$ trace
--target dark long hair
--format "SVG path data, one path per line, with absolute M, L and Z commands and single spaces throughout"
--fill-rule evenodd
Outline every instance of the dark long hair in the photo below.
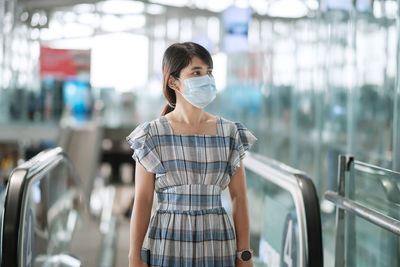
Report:
M 163 93 L 166 99 L 172 106 L 176 106 L 176 95 L 175 91 L 168 86 L 168 81 L 171 76 L 175 78 L 179 78 L 181 70 L 187 66 L 191 63 L 193 57 L 196 56 L 202 60 L 206 64 L 211 68 L 213 68 L 213 62 L 210 53 L 202 46 L 196 43 L 192 42 L 186 42 L 182 43 L 177 43 L 173 44 L 167 48 L 164 54 L 162 63 L 163 81 Z M 161 114 L 163 116 L 174 110 L 168 103 L 164 108 Z

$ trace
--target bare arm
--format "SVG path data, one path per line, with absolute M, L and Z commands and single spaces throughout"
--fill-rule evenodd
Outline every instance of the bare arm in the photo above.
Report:
M 132 215 L 130 225 L 130 239 L 129 262 L 129 267 L 138 266 L 147 266 L 141 259 L 141 250 L 146 232 L 149 224 L 150 219 L 153 200 L 154 180 L 155 178 L 153 173 L 147 171 L 140 163 L 136 162 L 135 179 L 135 195 Z
M 246 179 L 244 167 L 242 160 L 240 162 L 240 167 L 236 167 L 236 172 L 231 176 L 231 180 L 229 186 L 229 190 L 232 203 L 232 212 L 235 228 L 237 240 L 237 250 L 250 249 L 250 229 L 248 208 L 246 192 Z M 253 266 L 252 261 L 244 262 L 237 260 L 237 266 Z

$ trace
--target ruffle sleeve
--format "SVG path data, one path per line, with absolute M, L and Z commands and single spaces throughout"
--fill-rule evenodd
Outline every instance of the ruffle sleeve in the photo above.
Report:
M 240 161 L 244 158 L 246 154 L 245 152 L 250 149 L 257 140 L 258 140 L 250 130 L 246 128 L 243 124 L 239 122 L 235 122 L 236 129 L 235 130 L 231 152 L 228 164 L 228 172 L 231 177 L 236 171 L 236 167 L 240 166 Z
M 126 138 L 127 142 L 129 143 L 131 148 L 133 152 L 132 158 L 137 162 L 141 164 L 146 170 L 152 173 L 159 174 L 164 174 L 165 170 L 163 166 L 158 153 L 155 146 L 154 139 L 150 132 L 150 122 L 146 122 L 137 126 Z

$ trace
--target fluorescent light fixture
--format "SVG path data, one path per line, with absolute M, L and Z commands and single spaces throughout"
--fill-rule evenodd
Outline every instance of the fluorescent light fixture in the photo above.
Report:
M 219 1 L 208 0 L 207 3 L 207 9 L 213 12 L 221 12 L 233 4 L 233 0 L 217 0 Z
M 114 32 L 125 31 L 131 29 L 140 28 L 144 26 L 145 26 L 146 20 L 145 16 L 143 15 L 130 15 L 124 16 L 106 15 L 102 17 L 101 26 L 102 30 L 109 32 Z
M 27 21 L 27 20 L 29 17 L 29 13 L 25 11 L 25 12 L 22 13 L 20 17 L 20 20 L 23 22 Z
M 268 13 L 270 17 L 275 17 L 294 18 L 298 18 L 306 16 L 308 12 L 308 9 L 304 2 L 300 0 L 281 0 L 271 3 Z
M 127 91 L 147 85 L 148 79 L 148 39 L 146 36 L 123 33 L 114 33 L 106 35 L 98 36 L 94 37 L 93 47 L 91 51 L 91 84 L 95 87 L 107 87 L 114 88 L 118 91 Z
M 398 2 L 396 1 L 388 0 L 383 3 L 385 3 L 386 17 L 394 19 L 395 18 L 396 18 L 398 10 Z
M 269 5 L 267 1 L 263 0 L 250 0 L 250 5 L 254 11 L 260 15 L 266 15 L 268 13 L 268 9 Z
M 100 24 L 100 19 L 99 15 L 92 13 L 81 13 L 83 14 L 79 14 L 78 17 L 77 21 L 80 23 L 89 25 L 94 26 L 98 26 L 99 22 Z
M 85 37 L 83 38 L 75 38 L 58 40 L 54 40 L 46 42 L 45 45 L 51 48 L 58 49 L 70 49 L 87 50 L 92 48 L 94 38 L 90 37 Z
M 94 29 L 90 26 L 77 23 L 67 23 L 69 24 L 65 24 L 63 33 L 66 38 L 78 37 L 82 37 L 89 36 L 93 35 L 94 31 Z
M 48 20 L 47 16 L 45 15 L 47 14 L 43 14 L 43 16 L 42 14 L 39 20 L 39 25 L 42 26 L 46 25 L 46 24 Z
M 194 3 L 194 5 L 197 7 L 195 8 L 201 9 L 205 9 L 207 4 L 204 0 L 195 0 Z M 217 2 L 216 0 L 215 2 Z
M 374 1 L 373 6 L 373 11 L 374 17 L 378 18 L 382 17 L 382 7 L 383 9 L 381 2 L 377 1 Z
M 188 0 L 150 0 L 150 2 L 170 6 L 182 7 L 188 5 Z
M 138 14 L 143 13 L 145 6 L 143 2 L 126 0 L 108 0 L 110 1 L 105 1 L 98 3 L 98 6 L 100 10 L 104 13 L 111 14 L 121 14 L 119 15 L 128 14 Z
M 307 6 L 310 10 L 318 10 L 319 6 L 319 2 L 316 0 L 308 0 L 305 2 Z
M 118 17 L 114 15 L 104 15 L 106 16 L 102 16 L 101 23 L 101 29 L 105 31 L 112 32 L 117 31 L 121 31 L 126 29 L 126 25 L 123 24 L 122 20 Z
M 31 26 L 35 27 L 35 26 L 39 25 L 39 22 L 41 17 L 40 13 L 36 12 L 32 15 L 31 20 Z
M 236 0 L 234 4 L 236 7 L 243 8 L 248 8 L 249 6 L 249 1 L 247 0 Z
M 68 11 L 70 12 L 62 12 L 63 15 L 62 16 L 64 22 L 67 23 L 71 23 L 76 21 L 77 16 L 74 12 Z
M 30 35 L 31 39 L 34 40 L 39 39 L 40 35 L 40 30 L 36 28 L 35 28 L 31 30 Z
M 73 10 L 78 13 L 90 13 L 95 11 L 95 6 L 92 4 L 78 4 L 74 6 L 73 5 Z
M 45 41 L 47 40 L 51 40 L 58 39 L 62 38 L 62 28 L 60 28 L 60 30 L 55 29 L 57 28 L 53 28 L 49 27 L 51 28 L 44 28 L 40 30 L 40 39 Z
M 126 16 L 122 17 L 122 20 L 125 25 L 126 25 L 127 29 L 136 28 L 141 28 L 145 26 L 146 22 L 146 17 L 143 15 L 128 15 L 130 16 Z
M 146 6 L 146 11 L 148 14 L 155 15 L 163 14 L 165 12 L 166 8 L 163 6 L 156 4 L 150 4 Z

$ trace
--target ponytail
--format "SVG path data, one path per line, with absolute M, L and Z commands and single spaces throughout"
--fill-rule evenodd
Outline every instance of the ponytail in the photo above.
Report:
M 168 103 L 164 108 L 161 114 L 161 116 L 163 116 L 169 113 L 174 110 L 174 107 Z

